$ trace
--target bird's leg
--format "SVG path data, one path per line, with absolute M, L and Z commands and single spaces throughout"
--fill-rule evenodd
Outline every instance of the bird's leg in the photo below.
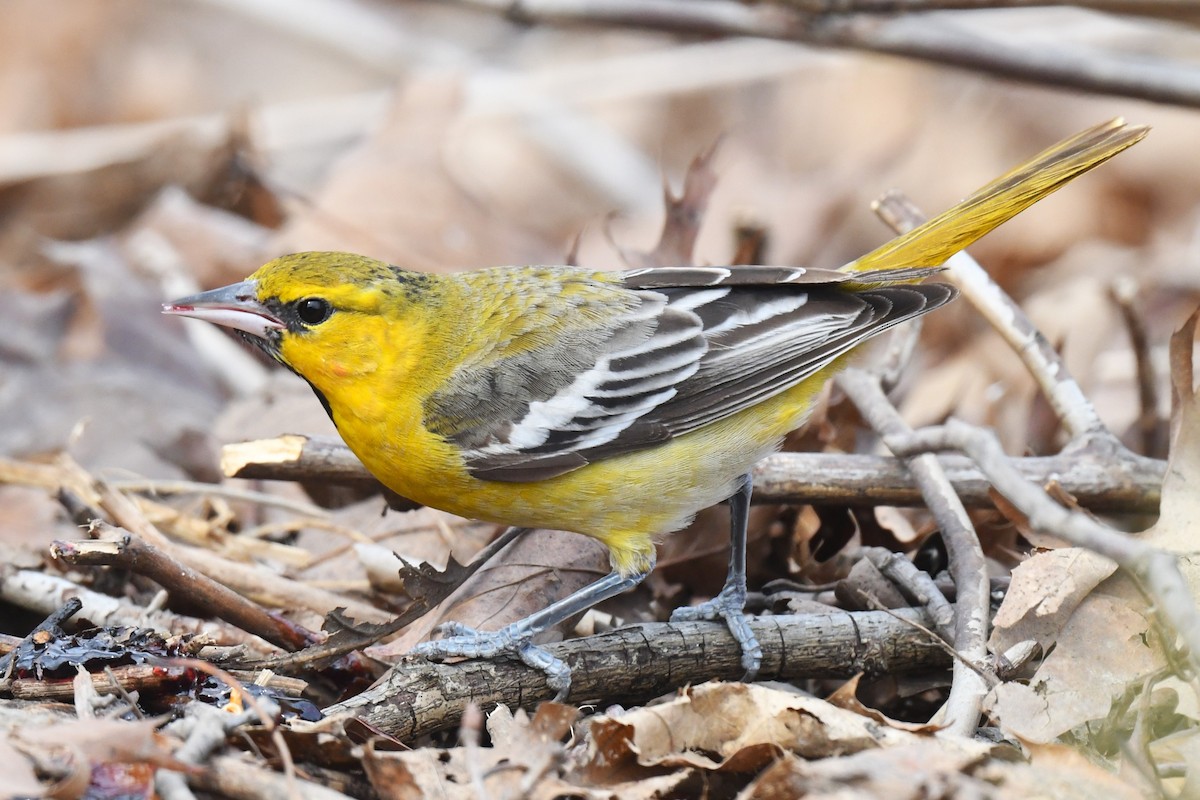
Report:
M 420 643 L 410 651 L 434 660 L 455 657 L 490 658 L 510 652 L 530 667 L 541 670 L 546 674 L 548 686 L 556 691 L 556 701 L 564 701 L 569 691 L 572 676 L 569 667 L 545 649 L 532 644 L 532 639 L 539 634 L 609 598 L 639 584 L 653 568 L 652 563 L 643 571 L 625 576 L 615 571 L 539 611 L 494 632 L 481 632 L 457 622 L 444 623 L 437 629 L 448 638 Z
M 747 670 L 743 680 L 751 681 L 755 678 L 761 665 L 762 649 L 750 627 L 744 609 L 747 594 L 746 581 L 746 566 L 747 530 L 753 477 L 748 473 L 742 476 L 738 489 L 729 499 L 731 522 L 731 552 L 729 569 L 726 584 L 717 596 L 697 606 L 677 609 L 671 616 L 671 621 L 684 621 L 724 619 L 730 631 L 742 648 L 742 665 Z

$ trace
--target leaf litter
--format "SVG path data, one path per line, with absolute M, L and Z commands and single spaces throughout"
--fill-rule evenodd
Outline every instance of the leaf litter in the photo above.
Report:
M 1042 143 L 1050 100 L 1009 86 L 983 104 L 962 76 L 940 75 L 938 89 L 920 89 L 922 68 L 811 60 L 801 72 L 766 72 L 781 54 L 738 43 L 651 40 L 610 30 L 591 39 L 545 30 L 540 44 L 498 19 L 473 19 L 475 34 L 511 48 L 503 67 L 545 93 L 517 114 L 480 100 L 486 69 L 387 75 L 267 24 L 255 34 L 263 52 L 233 51 L 240 84 L 222 83 L 189 55 L 247 35 L 244 19 L 121 3 L 68 18 L 20 1 L 3 10 L 4 75 L 40 75 L 58 117 L 41 116 L 20 81 L 0 81 L 0 310 L 8 326 L 0 344 L 0 584 L 10 651 L 65 597 L 78 593 L 112 605 L 63 637 L 116 636 L 134 624 L 196 634 L 201 655 L 231 668 L 281 655 L 256 637 L 225 638 L 204 610 L 124 569 L 68 566 L 44 557 L 52 539 L 85 539 L 53 494 L 71 484 L 54 459 L 66 450 L 94 477 L 117 481 L 203 480 L 296 502 L 329 502 L 327 519 L 232 496 L 117 490 L 174 541 L 392 615 L 434 596 L 441 565 L 469 562 L 495 531 L 430 510 L 385 514 L 382 499 L 220 477 L 220 445 L 286 433 L 333 433 L 305 387 L 211 331 L 186 330 L 156 313 L 161 299 L 237 280 L 274 254 L 307 247 L 349 248 L 428 270 L 563 260 L 575 240 L 581 264 L 730 263 L 741 230 L 760 229 L 769 261 L 835 267 L 886 237 L 862 209 L 887 184 L 904 185 L 934 211 Z M 265 796 L 271 775 L 363 796 L 684 797 L 1142 796 L 1195 789 L 1200 752 L 1193 676 L 1175 674 L 1172 651 L 1138 589 L 1094 555 L 1047 544 L 998 514 L 975 513 L 996 577 L 1010 578 L 990 645 L 995 656 L 1032 640 L 1048 655 L 994 689 L 988 720 L 1003 744 L 950 740 L 927 722 L 945 698 L 947 673 L 812 680 L 793 685 L 704 683 L 634 707 L 481 708 L 484 719 L 389 752 L 387 736 L 357 746 L 334 721 L 284 724 L 292 768 L 264 721 L 246 727 L 261 751 L 243 754 Z M 1193 519 L 1199 428 L 1191 376 L 1192 333 L 1162 344 L 1200 300 L 1189 251 L 1200 170 L 1188 157 L 1188 121 L 1166 108 L 1152 112 L 1157 149 L 1142 147 L 983 242 L 976 253 L 1024 301 L 1117 433 L 1131 432 L 1137 418 L 1134 365 L 1107 287 L 1132 272 L 1160 384 L 1172 374 L 1179 403 L 1161 519 L 1140 536 L 1181 556 L 1196 589 Z M 213 775 L 212 765 L 183 766 L 164 718 L 135 719 L 155 690 L 100 689 L 112 705 L 92 719 L 59 704 L 11 699 L 11 675 L 0 686 L 0 761 L 12 796 L 124 796 L 150 792 L 159 767 Z M 755 507 L 751 571 L 755 584 L 790 580 L 800 586 L 756 598 L 761 608 L 840 607 L 837 590 L 862 548 L 885 545 L 935 573 L 945 564 L 933 526 L 923 510 Z M 932 318 L 900 404 L 914 425 L 954 415 L 994 426 L 1011 453 L 1056 453 L 1061 434 L 1015 360 L 961 307 Z M 432 613 L 370 653 L 391 660 L 441 619 L 498 627 L 605 571 L 604 557 L 570 534 L 536 533 L 465 582 Z M 722 582 L 725 512 L 715 510 L 665 544 L 662 576 L 608 607 L 623 620 L 664 619 L 675 605 L 712 594 Z M 323 707 L 367 685 L 379 666 L 355 662 L 279 676 Z M 869 447 L 854 417 L 835 407 L 805 444 L 832 449 Z M 648 54 L 638 90 L 596 90 L 595 75 Z M 432 42 L 462 34 L 462 17 L 405 8 Z M 332 604 L 318 609 L 263 591 L 284 617 L 316 628 Z M 567 111 L 588 148 L 554 147 L 542 131 Z M 304 80 L 311 82 L 309 125 L 278 135 Z M 420 590 L 378 580 L 397 571 L 392 552 L 425 570 Z M 119 93 L 98 90 L 96 63 L 129 78 Z M 1080 127 L 1100 117 L 1097 100 L 1071 100 Z M 604 176 L 583 156 L 602 152 L 627 169 Z M 154 33 L 164 20 L 187 41 L 184 48 Z M 671 88 L 685 62 L 699 90 Z M 239 734 L 219 734 L 225 754 L 245 747 Z M 645 205 L 666 184 L 667 207 Z M 944 114 L 950 95 L 970 113 Z M 736 63 L 751 83 L 721 71 Z

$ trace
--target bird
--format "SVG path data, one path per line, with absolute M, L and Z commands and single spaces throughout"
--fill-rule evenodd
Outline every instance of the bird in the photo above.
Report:
M 609 548 L 610 574 L 499 631 L 478 631 L 455 622 L 440 626 L 443 638 L 419 643 L 413 651 L 432 659 L 514 656 L 542 672 L 558 700 L 569 696 L 572 676 L 566 664 L 533 642 L 539 634 L 642 581 L 654 569 L 657 538 L 685 527 L 699 510 L 729 500 L 732 551 L 726 584 L 714 598 L 671 615 L 677 620 L 723 620 L 741 647 L 746 680 L 756 677 L 763 655 L 746 616 L 746 534 L 754 465 L 806 421 L 823 386 L 866 340 L 945 305 L 957 295 L 953 285 L 927 280 L 953 254 L 1072 179 L 1141 139 L 1148 129 L 1114 120 L 1084 131 L 1042 152 L 935 218 L 838 269 L 753 265 L 725 267 L 687 265 L 607 271 L 565 266 L 512 266 L 439 274 L 413 271 L 365 256 L 340 252 L 300 252 L 274 259 L 240 282 L 163 304 L 164 313 L 196 318 L 232 329 L 308 383 L 350 449 L 383 485 L 405 498 L 459 515 L 524 528 L 564 529 L 593 537 Z

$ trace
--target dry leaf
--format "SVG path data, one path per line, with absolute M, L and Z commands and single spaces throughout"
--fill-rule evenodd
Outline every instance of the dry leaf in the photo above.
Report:
M 1013 569 L 1011 583 L 994 620 L 994 626 L 989 642 L 991 652 L 1001 654 L 1020 641 L 1036 640 L 1046 652 L 1053 645 L 1058 634 L 1080 602 L 1102 581 L 1116 570 L 1115 563 L 1104 557 L 1080 548 L 1064 548 L 1036 553 Z
M 421 800 L 443 785 L 442 776 L 439 772 L 439 759 L 432 749 L 426 748 L 399 755 L 380 751 L 369 745 L 364 750 L 363 765 L 370 783 L 383 800 Z M 468 786 L 453 787 L 462 792 L 470 791 Z M 471 795 L 459 794 L 465 798 Z M 448 798 L 454 795 L 442 795 Z
M 1172 431 L 1173 435 L 1167 472 L 1163 483 L 1160 516 L 1156 524 L 1139 537 L 1149 544 L 1179 555 L 1181 568 L 1190 585 L 1194 597 L 1200 597 L 1200 543 L 1197 539 L 1195 525 L 1200 516 L 1200 395 L 1194 385 L 1193 362 L 1196 332 L 1200 322 L 1200 309 L 1171 338 L 1170 348 L 1173 406 Z
M 1172 796 L 1187 798 L 1200 796 L 1200 727 L 1193 726 L 1154 741 L 1148 749 L 1155 763 L 1183 765 L 1186 773 L 1180 778 L 1175 778 L 1164 781 L 1164 786 Z
M 734 773 L 756 772 L 785 752 L 817 758 L 910 741 L 913 734 L 879 726 L 875 721 L 815 698 L 755 685 L 713 682 L 690 688 L 668 703 L 634 710 L 617 717 L 599 716 L 591 721 L 592 748 L 590 759 L 592 770 L 603 770 L 629 762 L 645 767 L 688 767 Z
M 1007 734 L 1029 742 L 1049 742 L 1080 725 L 1106 716 L 1114 699 L 1159 669 L 1161 660 L 1145 617 L 1122 601 L 1094 593 L 1075 610 L 1057 638 L 1057 645 L 1027 684 L 1012 682 L 999 684 L 990 696 L 990 711 Z
M 406 653 L 413 645 L 427 637 L 436 625 L 449 621 L 456 621 L 481 630 L 494 630 L 516 621 L 593 582 L 609 572 L 607 551 L 594 539 L 567 532 L 538 530 L 518 538 L 466 581 L 433 611 L 412 626 L 400 637 L 386 644 L 370 648 L 371 656 L 387 660 Z M 553 641 L 561 637 L 561 631 L 549 631 L 540 641 Z M 569 621 L 562 630 L 568 630 Z
M 857 697 L 858 687 L 862 677 L 862 674 L 852 677 L 825 699 L 830 703 L 838 707 L 858 714 L 895 729 L 919 734 L 934 733 L 940 730 L 943 726 L 926 723 L 910 723 L 892 719 L 879 711 L 864 705 Z
M 807 761 L 789 754 L 770 767 L 739 795 L 739 800 L 790 800 L 801 796 L 808 800 L 924 800 L 931 797 L 967 797 L 991 800 L 1025 800 L 1029 798 L 1111 798 L 1123 800 L 1145 797 L 1135 787 L 1097 766 L 1067 747 L 1035 747 L 1033 765 L 1015 760 L 1010 749 L 956 739 L 935 740 L 927 739 L 891 748 L 865 751 L 839 758 Z
M 162 720 L 152 719 L 130 721 L 93 718 L 59 723 L 50 725 L 25 726 L 11 733 L 11 740 L 32 746 L 55 748 L 61 747 L 84 756 L 93 763 L 146 761 L 170 768 L 184 768 L 173 756 L 170 738 L 157 733 Z
M 43 796 L 45 788 L 38 779 L 32 764 L 28 758 L 5 738 L 0 738 L 0 774 L 4 774 L 4 787 L 0 791 L 0 798 L 38 797 Z
M 132 220 L 163 187 L 174 182 L 201 196 L 225 179 L 234 157 L 226 131 L 176 126 L 175 130 L 160 130 L 137 143 L 136 151 L 111 152 L 110 137 L 103 131 L 94 131 L 92 145 L 76 140 L 73 145 L 78 149 L 94 148 L 99 159 L 77 170 L 62 170 L 61 153 L 53 153 L 53 134 L 45 134 L 51 144 L 29 149 L 46 153 L 47 161 L 36 174 L 28 174 L 32 164 L 22 164 L 25 174 L 18 177 L 0 172 L 0 248 L 18 263 L 34 257 L 47 239 L 80 239 L 107 234 Z
M 676 197 L 668 185 L 664 185 L 665 218 L 659 240 L 653 250 L 646 253 L 618 248 L 626 264 L 632 268 L 687 266 L 694 265 L 693 250 L 705 217 L 705 213 L 718 176 L 712 164 L 718 148 L 716 144 L 694 157 L 688 167 L 681 193 Z
M 471 800 L 483 796 L 498 797 L 523 796 L 547 800 L 565 795 L 606 800 L 617 797 L 611 791 L 595 792 L 580 791 L 562 778 L 568 763 L 562 739 L 579 713 L 578 709 L 555 703 L 544 703 L 532 719 L 523 711 L 512 713 L 504 706 L 499 706 L 488 716 L 487 726 L 494 747 L 460 747 L 443 750 L 427 747 L 400 753 L 382 752 L 368 746 L 364 761 L 371 782 L 383 797 L 393 800 L 428 797 Z
M 580 710 L 573 706 L 555 702 L 542 702 L 538 707 L 532 719 L 521 709 L 514 713 L 502 704 L 487 716 L 487 729 L 495 747 L 518 758 L 529 748 L 543 748 L 551 744 L 560 744 L 580 715 Z
M 930 797 L 976 796 L 991 797 L 992 786 L 971 774 L 988 758 L 990 747 L 980 742 L 913 740 L 891 748 L 867 750 L 840 757 L 806 760 L 789 753 L 768 769 L 739 795 L 739 800 L 780 800 L 803 797 L 807 800 L 823 798 L 846 800 L 885 798 L 889 800 L 923 800 Z
M 1027 685 L 1008 683 L 996 687 L 991 699 L 991 710 L 1004 730 L 1028 742 L 1050 742 L 1074 728 L 1084 738 L 1110 714 L 1114 699 L 1142 691 L 1147 679 L 1168 665 L 1143 595 L 1122 572 L 1101 582 L 1084 597 L 1057 636 L 1057 644 Z M 1200 505 L 1200 402 L 1193 386 L 1192 357 L 1196 327 L 1200 314 L 1195 314 L 1172 339 L 1172 381 L 1176 396 L 1175 435 L 1163 488 L 1162 511 L 1158 522 L 1141 536 L 1150 543 L 1181 554 L 1181 565 L 1195 595 L 1200 586 L 1193 529 Z M 1010 642 L 1026 638 L 1051 637 L 1064 612 L 1108 569 L 1102 561 L 1087 555 L 1080 570 L 1079 553 L 1061 550 L 1043 555 L 1012 609 L 1010 628 L 993 641 Z M 1200 713 L 1192 687 L 1182 687 L 1179 711 L 1197 718 Z
M 1013 791 L 1007 796 L 1021 799 L 1033 796 L 1092 798 L 1111 798 L 1115 800 L 1139 800 L 1149 794 L 1149 787 L 1133 785 L 1136 775 L 1118 776 L 1096 764 L 1076 749 L 1064 746 L 1027 744 L 1026 748 L 1031 766 L 1007 768 L 1000 762 L 993 762 L 980 771 L 980 777 L 992 781 L 997 774 L 1005 776 L 1003 785 Z

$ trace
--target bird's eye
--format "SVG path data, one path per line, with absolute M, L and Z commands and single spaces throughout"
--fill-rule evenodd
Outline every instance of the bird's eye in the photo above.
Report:
M 315 325 L 325 321 L 332 313 L 332 307 L 328 301 L 320 298 L 305 298 L 297 301 L 294 305 L 297 316 L 305 325 Z

